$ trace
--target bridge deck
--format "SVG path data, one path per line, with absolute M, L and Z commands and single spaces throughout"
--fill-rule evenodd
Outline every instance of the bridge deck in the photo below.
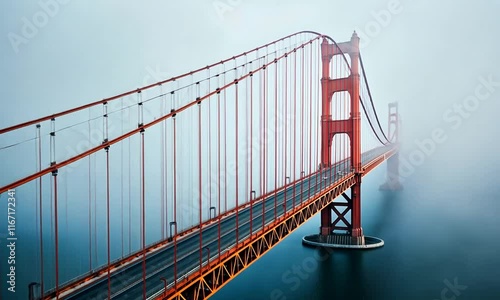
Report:
M 348 159 L 337 164 L 330 169 L 326 169 L 292 185 L 285 190 L 283 189 L 275 195 L 269 196 L 262 201 L 255 202 L 252 206 L 252 233 L 256 235 L 263 227 L 262 213 L 264 204 L 264 221 L 267 226 L 275 221 L 275 215 L 279 217 L 293 209 L 294 205 L 298 205 L 308 200 L 327 187 L 334 185 L 344 177 L 349 175 L 350 161 Z M 168 282 L 170 287 L 174 280 L 174 243 L 171 242 L 146 254 L 146 281 L 148 297 L 156 295 L 163 290 L 164 285 L 160 278 L 164 277 Z M 142 299 L 143 286 L 142 281 L 142 258 L 140 256 L 111 271 L 111 299 Z M 238 215 L 239 223 L 238 233 L 240 242 L 250 237 L 250 207 L 248 206 L 224 217 L 220 220 L 220 254 L 224 253 L 234 246 L 236 242 L 236 215 Z M 177 239 L 177 262 L 178 282 L 182 282 L 185 278 L 199 269 L 199 235 L 201 231 L 197 230 Z M 89 280 L 82 285 L 64 292 L 61 296 L 67 299 L 107 299 L 108 289 L 107 272 Z M 219 224 L 218 218 L 202 229 L 202 247 L 210 248 L 210 261 L 216 260 L 219 255 L 219 242 L 218 238 Z M 378 160 L 386 160 L 385 154 L 390 153 L 394 146 L 384 146 L 363 153 L 362 157 L 363 167 L 368 172 L 372 169 L 371 165 Z M 205 249 L 202 254 L 204 263 L 206 263 L 207 252 Z M 277 204 L 276 214 L 275 211 L 275 200 Z M 336 175 L 332 170 L 336 170 Z

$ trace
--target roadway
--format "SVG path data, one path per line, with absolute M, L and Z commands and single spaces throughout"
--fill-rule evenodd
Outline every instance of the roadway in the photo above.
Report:
M 349 173 L 350 165 L 350 160 L 348 159 L 324 170 L 319 174 L 314 175 L 267 197 L 264 201 L 259 201 L 232 214 L 221 218 L 220 223 L 216 217 L 213 223 L 205 226 L 202 231 L 202 248 L 208 247 L 210 251 L 210 261 L 217 259 L 220 250 L 221 255 L 236 244 L 236 214 L 239 222 L 238 234 L 240 242 L 249 237 L 251 231 L 255 234 L 262 228 L 263 220 L 263 204 L 264 206 L 264 221 L 266 225 L 275 221 L 275 215 L 279 218 L 292 209 L 321 191 L 325 187 L 333 184 Z M 146 257 L 146 284 L 148 297 L 154 295 L 163 290 L 164 285 L 160 278 L 166 278 L 170 286 L 174 280 L 174 243 L 172 242 L 161 248 L 148 253 Z M 128 263 L 112 273 L 110 278 L 112 299 L 142 299 L 142 257 Z M 200 231 L 199 230 L 177 239 L 177 266 L 178 282 L 199 269 L 200 253 L 199 249 Z M 80 287 L 66 299 L 107 299 L 108 293 L 108 286 L 107 275 L 103 273 L 101 277 L 84 287 Z M 362 154 L 362 163 L 364 167 L 377 157 L 389 151 L 392 146 L 386 146 L 373 149 Z M 203 265 L 207 262 L 208 250 L 203 249 L 202 254 Z M 221 237 L 219 242 L 218 238 L 219 224 Z M 249 221 L 252 214 L 252 222 Z

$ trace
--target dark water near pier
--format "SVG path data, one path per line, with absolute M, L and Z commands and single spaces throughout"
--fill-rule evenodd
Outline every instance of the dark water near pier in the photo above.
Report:
M 336 250 L 330 254 L 302 246 L 301 237 L 318 231 L 319 215 L 313 218 L 237 277 L 211 298 L 215 300 L 230 299 L 396 299 L 500 299 L 500 188 L 498 176 L 499 164 L 490 157 L 464 160 L 450 157 L 446 151 L 453 151 L 453 144 L 447 149 L 441 149 L 431 155 L 406 178 L 404 191 L 388 193 L 378 191 L 378 186 L 385 175 L 385 164 L 366 176 L 363 185 L 363 226 L 365 234 L 383 238 L 386 244 L 383 248 L 366 251 L 346 251 Z

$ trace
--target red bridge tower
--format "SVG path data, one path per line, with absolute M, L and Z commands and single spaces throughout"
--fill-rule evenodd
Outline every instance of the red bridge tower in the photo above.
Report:
M 347 170 L 351 183 L 351 195 L 342 194 L 345 201 L 333 201 L 321 211 L 321 220 L 320 233 L 304 237 L 303 243 L 307 245 L 340 248 L 373 248 L 382 246 L 384 242 L 379 238 L 365 236 L 361 224 L 361 181 L 363 173 L 361 155 L 361 118 L 360 105 L 359 38 L 355 31 L 349 42 L 334 44 L 329 43 L 327 39 L 323 40 L 321 47 L 322 57 L 322 92 L 321 143 L 321 166 L 323 171 L 322 178 L 327 178 L 331 172 L 333 139 L 338 134 L 348 134 L 350 142 L 350 166 Z M 348 92 L 350 96 L 350 118 L 342 120 L 332 120 L 331 103 L 334 94 L 339 92 Z M 351 71 L 349 77 L 331 79 L 330 66 L 334 56 L 348 54 L 351 60 Z M 340 174 L 334 174 L 336 180 L 345 173 Z

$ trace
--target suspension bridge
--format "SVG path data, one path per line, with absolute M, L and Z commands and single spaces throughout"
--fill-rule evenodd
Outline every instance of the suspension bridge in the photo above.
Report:
M 362 249 L 381 247 L 384 241 L 364 234 L 361 224 L 361 183 L 362 177 L 387 160 L 387 179 L 380 189 L 395 190 L 402 188 L 398 181 L 399 117 L 397 103 L 389 103 L 388 126 L 384 131 L 369 87 L 356 33 L 346 42 L 338 43 L 326 35 L 308 31 L 296 33 L 224 60 L 172 78 L 118 95 L 37 119 L 0 129 L 0 154 L 3 164 L 13 171 L 1 179 L 0 189 L 4 202 L 17 201 L 18 211 L 23 208 L 30 221 L 19 222 L 14 234 L 30 240 L 31 270 L 18 280 L 17 290 L 25 289 L 29 299 L 204 299 L 212 295 L 314 215 L 320 213 L 321 223 L 317 232 L 303 238 L 304 245 Z

